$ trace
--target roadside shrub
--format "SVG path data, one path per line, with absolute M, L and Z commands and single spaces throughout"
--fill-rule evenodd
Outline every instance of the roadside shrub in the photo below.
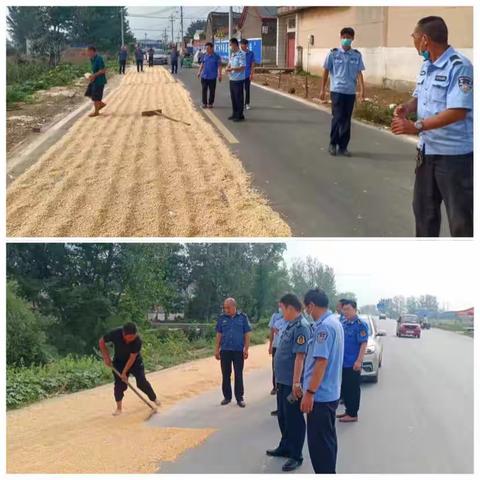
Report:
M 25 367 L 7 367 L 7 382 L 6 395 L 7 409 L 13 409 L 59 394 L 78 391 L 94 387 L 110 381 L 111 373 L 103 366 L 102 362 L 92 356 L 84 357 L 68 356 L 45 365 Z
M 52 319 L 40 315 L 39 313 L 32 311 L 29 304 L 23 299 L 16 294 L 16 285 L 10 282 L 7 285 L 7 310 L 6 314 L 7 338 L 7 364 L 15 366 L 28 366 L 32 364 L 41 364 L 45 363 L 55 355 L 55 349 L 47 344 L 47 336 L 44 330 L 54 323 Z
M 358 102 L 355 107 L 354 113 L 354 117 L 360 119 L 377 124 L 385 126 L 390 127 L 393 117 L 394 109 L 367 101 L 363 102 Z M 411 115 L 408 117 L 412 120 L 416 119 L 415 115 Z

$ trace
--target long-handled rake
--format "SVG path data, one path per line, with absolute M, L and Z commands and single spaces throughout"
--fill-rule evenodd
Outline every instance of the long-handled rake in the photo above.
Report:
M 155 116 L 160 116 L 165 118 L 174 122 L 181 123 L 187 126 L 191 126 L 189 125 L 191 124 L 182 120 L 176 119 L 167 115 L 163 113 L 161 109 L 155 109 L 157 110 L 142 111 L 141 114 L 143 116 L 148 116 L 146 117 Z
M 149 403 L 139 392 L 128 380 L 126 381 L 121 378 L 121 374 L 113 366 L 110 366 L 112 372 L 125 382 L 129 388 L 151 409 L 151 411 L 148 416 L 146 420 L 150 419 L 154 414 L 158 413 L 158 412 L 157 408 Z M 97 351 L 97 356 L 101 357 L 99 353 Z
M 121 380 L 126 383 L 129 388 L 142 400 L 151 410 L 146 420 L 150 419 L 154 414 L 158 413 L 158 412 L 157 408 L 152 405 L 146 400 L 143 397 L 138 391 L 127 379 L 127 381 Z M 121 374 L 112 366 L 111 365 L 111 370 L 120 378 L 121 378 Z

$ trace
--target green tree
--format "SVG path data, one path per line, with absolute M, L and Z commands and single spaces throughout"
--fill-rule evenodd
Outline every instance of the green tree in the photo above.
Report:
M 40 23 L 40 7 L 30 7 L 8 6 L 7 23 L 7 28 L 10 35 L 15 46 L 20 53 L 26 53 L 26 48 L 27 40 L 30 39 L 38 32 Z
M 133 44 L 135 40 L 131 32 L 127 18 L 127 11 L 126 7 L 115 7 L 99 6 L 97 7 L 76 7 L 74 13 L 74 23 L 70 33 L 73 42 L 84 44 L 94 44 L 99 51 L 113 53 L 118 51 L 121 43 L 121 11 L 123 10 L 125 45 Z
M 439 308 L 438 300 L 436 296 L 427 294 L 423 295 L 418 298 L 418 308 L 424 310 L 428 310 L 434 312 L 435 314 L 438 312 Z
M 414 314 L 416 313 L 419 307 L 418 303 L 417 298 L 413 296 L 409 296 L 406 300 L 406 309 L 407 313 Z
M 7 303 L 6 316 L 7 338 L 6 352 L 7 362 L 8 366 L 27 366 L 33 364 L 43 364 L 55 354 L 54 349 L 47 344 L 47 337 L 45 330 L 52 326 L 53 321 L 32 310 L 31 305 L 18 296 L 16 285 L 8 281 L 7 286 Z
M 312 288 L 320 288 L 324 290 L 331 303 L 334 298 L 335 300 L 336 292 L 335 277 L 333 268 L 323 264 L 316 258 L 308 256 L 306 259 L 295 259 L 290 269 L 290 280 L 294 293 L 302 300 L 305 293 Z
M 191 23 L 187 29 L 186 32 L 185 36 L 192 38 L 197 30 L 200 30 L 205 31 L 206 26 L 207 22 L 204 20 L 196 20 Z

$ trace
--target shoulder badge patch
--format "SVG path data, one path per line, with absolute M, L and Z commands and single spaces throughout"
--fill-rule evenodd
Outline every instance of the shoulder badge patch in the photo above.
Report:
M 328 336 L 328 333 L 325 331 L 321 331 L 317 336 L 317 342 L 321 343 L 325 342 Z
M 472 90 L 473 86 L 473 82 L 471 77 L 465 76 L 459 76 L 458 81 L 458 85 L 460 89 L 463 93 L 468 93 Z
M 365 330 L 361 330 L 360 332 L 360 336 L 363 337 L 367 336 L 367 332 Z
M 335 48 L 331 49 L 331 52 L 334 52 L 338 50 L 338 48 Z
M 296 340 L 296 342 L 298 345 L 302 345 L 306 343 L 305 342 L 306 340 L 304 335 L 299 335 Z

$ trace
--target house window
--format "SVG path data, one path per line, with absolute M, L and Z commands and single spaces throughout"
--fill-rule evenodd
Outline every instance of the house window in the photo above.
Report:
M 295 17 L 290 17 L 287 22 L 287 29 L 290 30 L 295 30 L 296 25 L 295 22 Z
M 262 25 L 262 34 L 268 34 L 268 25 Z

